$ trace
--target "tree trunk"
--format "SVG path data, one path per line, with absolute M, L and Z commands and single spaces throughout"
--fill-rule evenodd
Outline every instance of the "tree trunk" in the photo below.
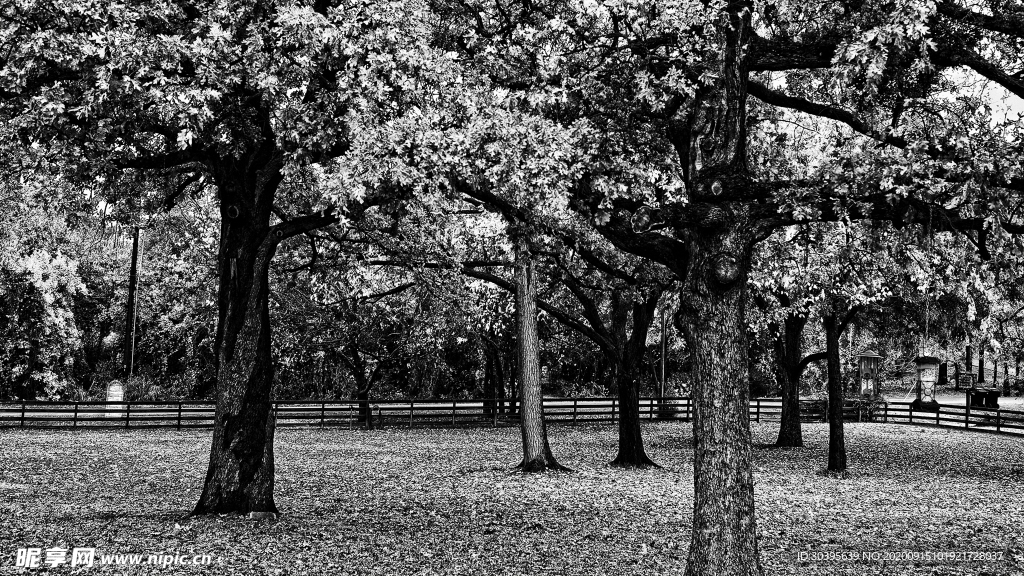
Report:
M 620 366 L 620 370 L 616 375 L 616 385 L 618 389 L 618 402 L 619 406 L 618 421 L 618 451 L 616 457 L 610 464 L 614 466 L 632 468 L 641 468 L 658 465 L 648 457 L 644 448 L 640 423 L 639 392 L 639 378 L 635 375 L 635 370 Z
M 358 405 L 358 413 L 357 422 L 363 425 L 366 430 L 373 430 L 374 426 L 372 410 L 369 400 L 369 387 L 364 385 L 357 388 L 356 397 Z
M 847 466 L 843 422 L 843 397 L 839 348 L 839 320 L 835 312 L 826 313 L 823 321 L 825 330 L 827 359 L 829 439 L 828 470 L 836 472 L 845 471 Z
M 270 217 L 274 193 L 281 180 L 280 156 L 270 139 L 244 160 L 224 159 L 217 164 L 214 176 L 219 191 L 222 222 L 219 249 L 219 320 L 215 344 L 217 384 L 217 404 L 209 466 L 203 490 L 193 514 L 234 512 L 249 513 L 277 513 L 273 497 L 274 475 L 273 442 L 275 420 L 270 397 L 274 377 L 271 356 L 271 331 L 269 317 L 269 265 L 280 239 L 270 234 Z
M 802 333 L 807 321 L 806 316 L 791 314 L 786 316 L 775 343 L 776 375 L 781 392 L 782 402 L 779 433 L 775 445 L 781 447 L 803 447 L 800 417 L 799 390 Z
M 691 262 L 677 319 L 692 353 L 693 370 L 694 516 L 686 576 L 741 576 L 761 574 L 756 532 L 751 461 L 751 434 L 749 424 L 749 391 L 747 367 L 748 342 L 744 305 L 752 242 L 741 233 L 743 222 L 735 221 L 715 233 L 708 229 L 695 233 L 691 240 Z
M 517 347 L 517 370 L 520 399 L 520 419 L 523 448 L 523 459 L 520 466 L 524 472 L 538 472 L 550 469 L 565 469 L 556 462 L 549 445 L 545 420 L 543 414 L 539 359 L 539 342 L 537 330 L 536 286 L 532 259 L 527 240 L 520 232 L 515 232 L 513 240 L 515 248 L 515 260 Z
M 632 332 L 619 353 L 622 359 L 615 369 L 616 386 L 619 400 L 619 417 L 618 426 L 619 440 L 617 457 L 610 464 L 614 466 L 641 468 L 651 466 L 658 466 L 646 453 L 644 448 L 640 423 L 639 389 L 640 383 L 639 370 L 646 348 L 647 337 L 661 293 L 659 288 L 647 296 L 643 302 L 634 302 L 632 313 Z

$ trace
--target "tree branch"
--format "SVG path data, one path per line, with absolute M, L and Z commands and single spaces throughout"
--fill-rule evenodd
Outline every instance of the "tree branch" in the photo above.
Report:
M 550 314 L 562 324 L 588 338 L 600 347 L 604 352 L 614 352 L 613 344 L 582 322 L 560 309 L 543 300 L 537 299 L 537 307 Z M 464 267 L 463 274 L 470 277 L 479 279 L 493 284 L 515 295 L 516 289 L 514 283 L 491 273 Z

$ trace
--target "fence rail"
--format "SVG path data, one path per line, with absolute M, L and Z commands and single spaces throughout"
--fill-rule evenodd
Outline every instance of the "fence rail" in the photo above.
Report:
M 353 428 L 366 426 L 367 416 L 374 427 L 511 426 L 518 424 L 518 416 L 512 402 L 492 400 L 444 400 L 410 401 L 370 400 L 366 401 L 274 401 L 273 406 L 278 426 L 337 426 Z M 158 427 L 187 428 L 212 427 L 215 417 L 215 404 L 211 402 L 22 402 L 0 404 L 0 428 L 154 428 Z M 990 409 L 942 404 L 937 412 L 914 410 L 909 403 L 895 402 L 869 407 L 849 401 L 844 407 L 844 420 L 858 422 L 879 422 L 929 425 L 1024 435 L 1024 411 Z M 550 422 L 575 423 L 613 422 L 621 418 L 621 406 L 616 398 L 546 398 L 543 402 L 544 416 Z M 693 401 L 688 397 L 662 398 L 644 397 L 639 400 L 639 416 L 643 419 L 677 419 L 688 421 L 693 417 Z M 780 421 L 781 399 L 760 398 L 749 401 L 749 416 L 752 421 Z M 801 421 L 826 421 L 826 413 L 820 402 L 801 401 Z

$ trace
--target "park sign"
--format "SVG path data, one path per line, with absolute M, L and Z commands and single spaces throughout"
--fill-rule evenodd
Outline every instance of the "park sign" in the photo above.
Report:
M 117 380 L 113 380 L 107 384 L 106 394 L 107 410 L 106 417 L 120 417 L 120 413 L 122 409 L 121 405 L 111 403 L 119 403 L 123 401 L 124 397 L 124 388 L 122 383 Z

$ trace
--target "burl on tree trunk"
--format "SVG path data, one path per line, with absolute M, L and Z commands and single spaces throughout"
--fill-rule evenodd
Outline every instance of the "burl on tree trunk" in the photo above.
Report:
M 517 347 L 517 373 L 519 384 L 520 404 L 519 409 L 523 448 L 523 459 L 519 467 L 525 472 L 536 472 L 548 470 L 567 470 L 555 460 L 549 445 L 545 420 L 543 414 L 539 359 L 539 342 L 537 330 L 536 283 L 534 275 L 532 256 L 525 235 L 519 231 L 513 231 L 513 241 L 515 253 L 515 260 Z

